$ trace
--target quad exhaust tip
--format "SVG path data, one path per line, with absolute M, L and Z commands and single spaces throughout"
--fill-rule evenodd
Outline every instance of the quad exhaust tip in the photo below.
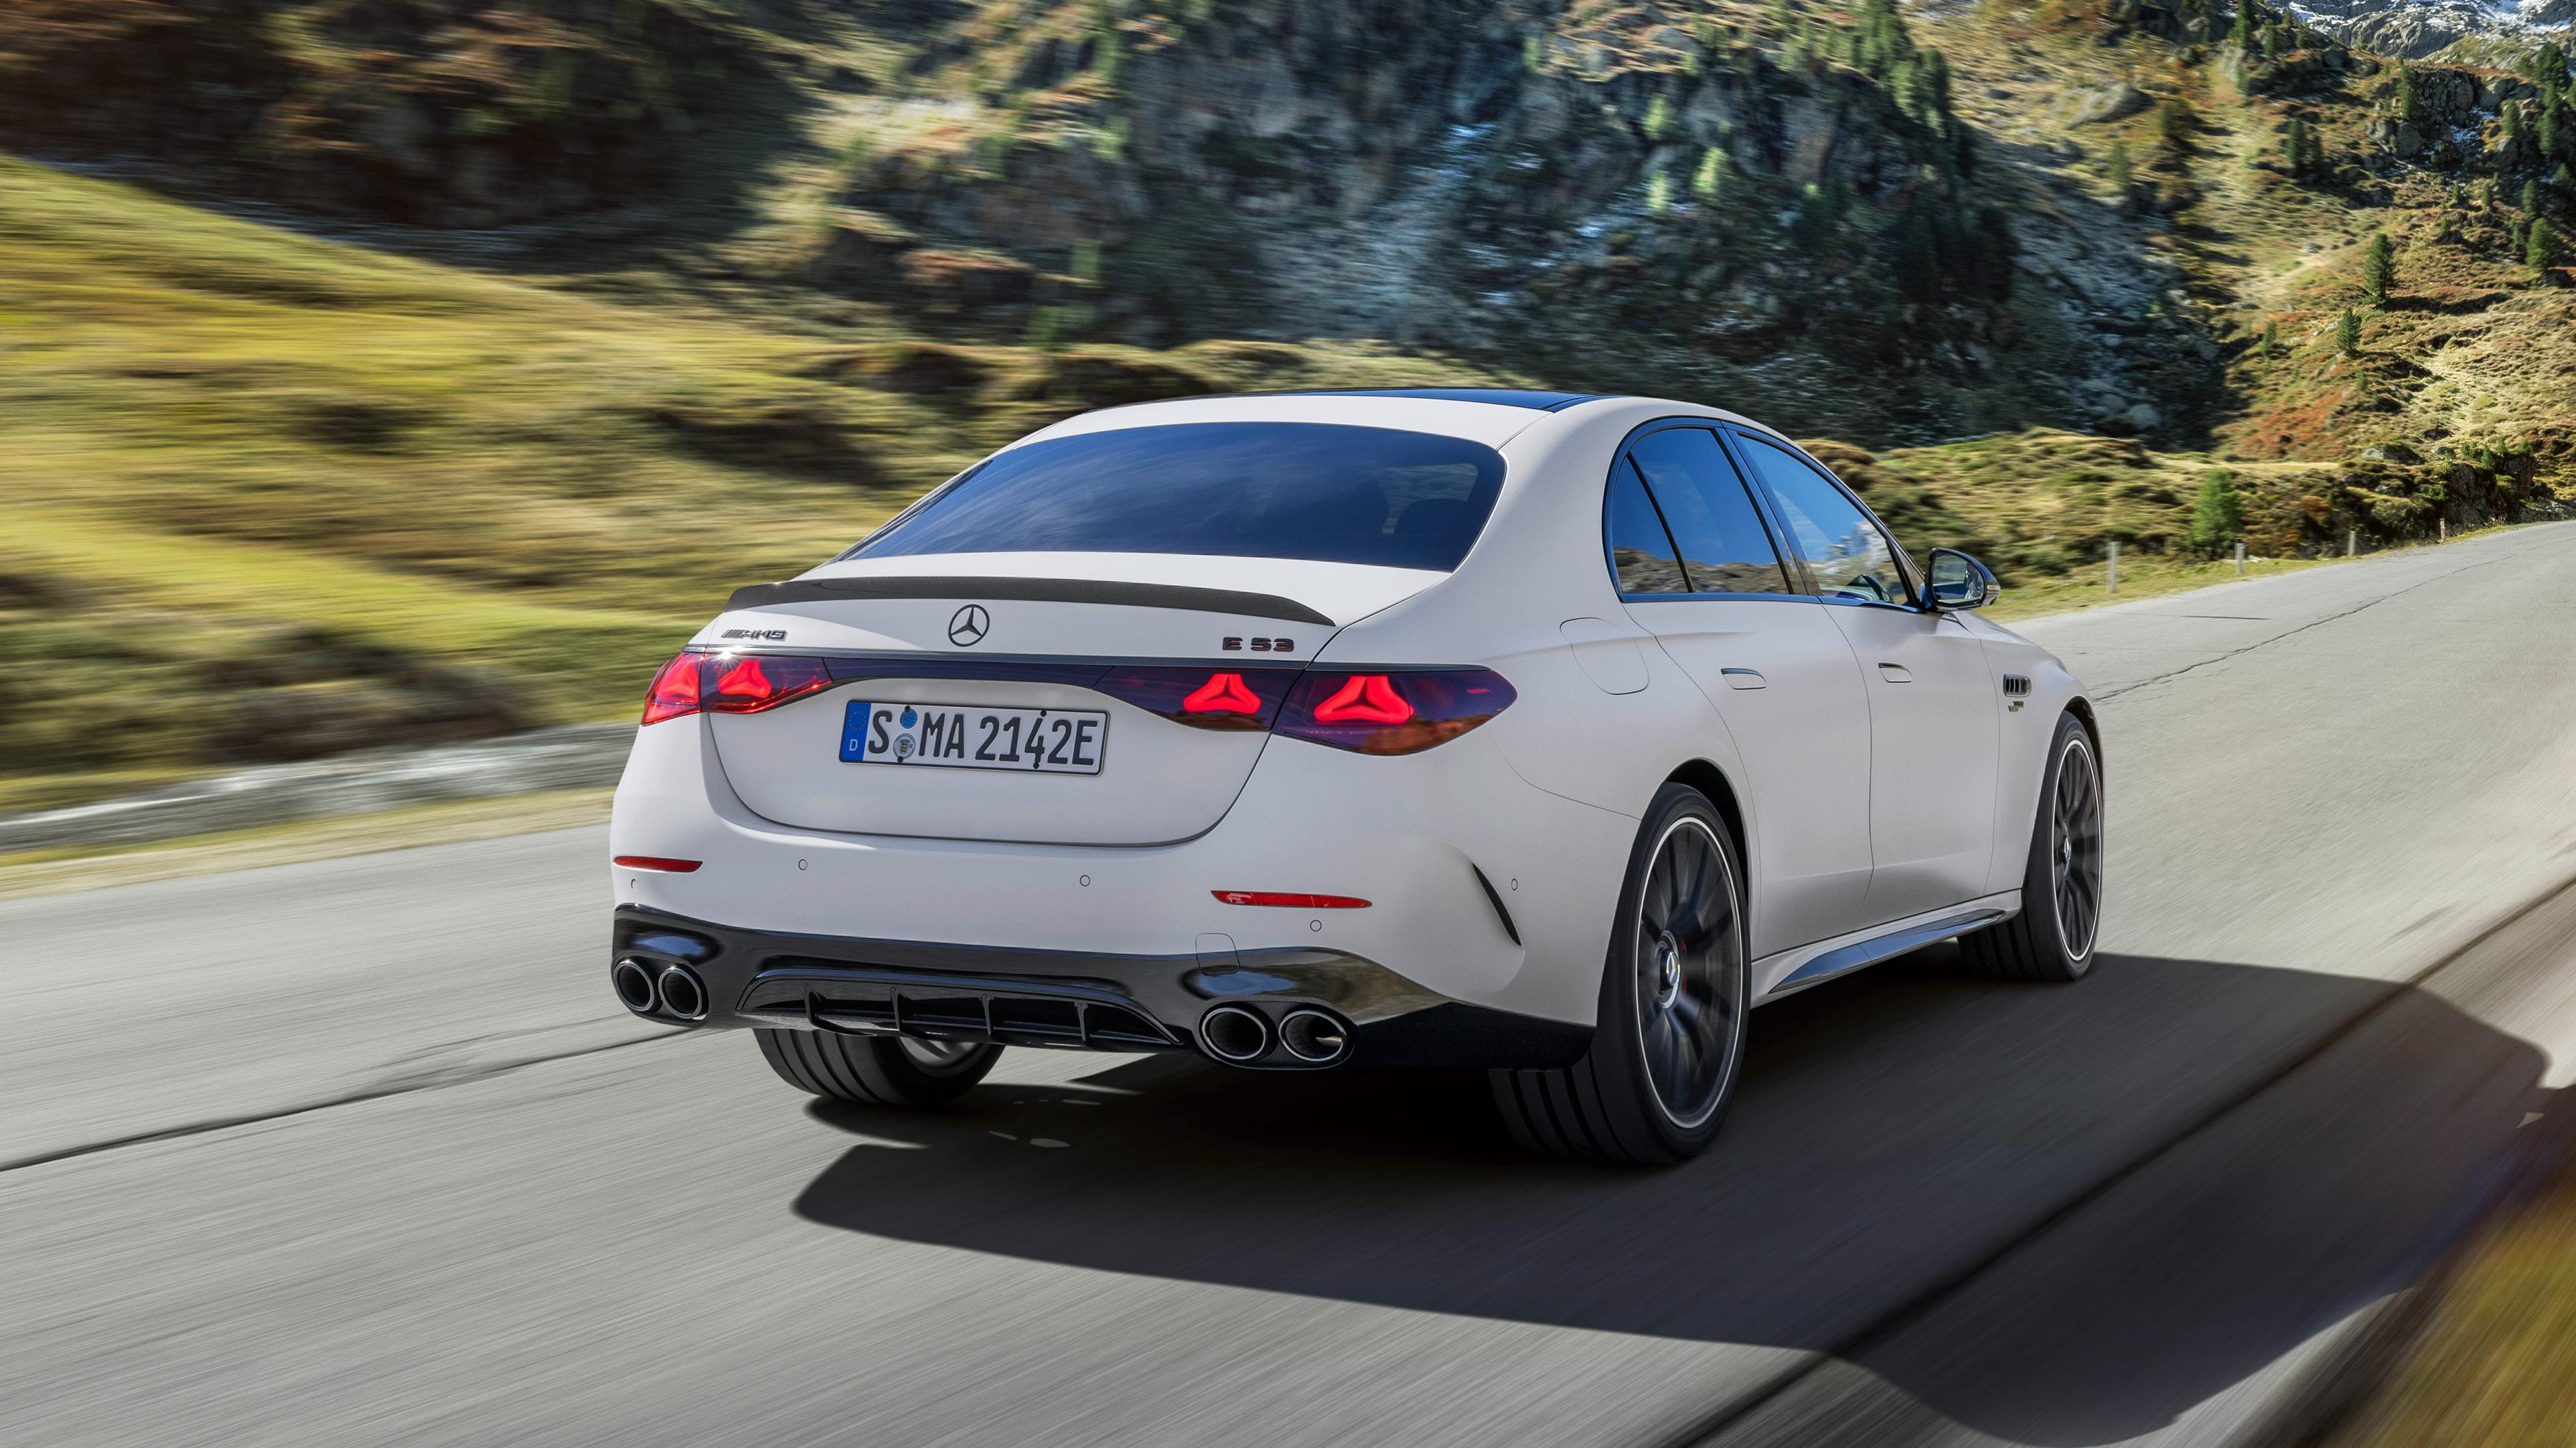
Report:
M 652 1014 L 659 1003 L 659 994 L 652 974 L 644 963 L 633 958 L 617 960 L 612 968 L 612 985 L 619 999 L 629 1010 L 638 1014 Z
M 1258 1013 L 1242 1006 L 1222 1005 L 1209 1010 L 1200 1020 L 1199 1031 L 1200 1041 L 1210 1054 L 1220 1060 L 1235 1064 L 1249 1064 L 1266 1054 L 1271 1044 L 1271 1031 L 1268 1021 Z
M 1351 1050 L 1351 1032 L 1340 1020 L 1319 1010 L 1298 1008 L 1283 1018 L 1279 1030 L 1282 1047 L 1300 1062 L 1311 1065 L 1329 1065 L 1343 1059 Z
M 703 984 L 693 971 L 684 966 L 674 964 L 664 966 L 657 979 L 661 1001 L 669 1014 L 690 1021 L 702 1020 L 707 1015 L 707 1000 Z

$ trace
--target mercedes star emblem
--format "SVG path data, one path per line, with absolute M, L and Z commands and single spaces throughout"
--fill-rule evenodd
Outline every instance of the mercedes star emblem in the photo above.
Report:
M 959 609 L 952 617 L 947 636 L 952 644 L 961 647 L 971 646 L 981 641 L 989 632 L 990 618 L 986 608 L 971 604 Z

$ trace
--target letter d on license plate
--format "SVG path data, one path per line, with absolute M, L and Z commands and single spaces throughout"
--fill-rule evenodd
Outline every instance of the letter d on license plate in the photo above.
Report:
M 909 702 L 847 704 L 838 758 L 854 763 L 1086 774 L 1101 773 L 1108 719 L 1106 711 L 1039 709 Z

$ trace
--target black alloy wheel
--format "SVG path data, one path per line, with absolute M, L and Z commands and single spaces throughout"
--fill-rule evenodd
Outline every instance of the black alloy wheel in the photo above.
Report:
M 2032 981 L 2071 982 L 2090 972 L 2098 942 L 2105 888 L 2104 780 L 2094 735 L 2071 713 L 2061 716 L 2046 758 L 2017 916 L 1960 938 L 1961 953 L 1967 966 L 1991 977 Z
M 1705 795 L 1670 782 L 1657 792 L 1639 834 L 1613 920 L 1594 1041 L 1582 1059 L 1564 1068 L 1496 1070 L 1490 1076 L 1496 1102 L 1512 1134 L 1528 1149 L 1569 1158 L 1643 1165 L 1679 1162 L 1699 1153 L 1715 1137 L 1743 1066 L 1750 999 L 1748 944 L 1740 852 L 1728 827 Z

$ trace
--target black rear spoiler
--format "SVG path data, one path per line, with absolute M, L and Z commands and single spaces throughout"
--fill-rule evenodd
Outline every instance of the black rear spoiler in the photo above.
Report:
M 1276 619 L 1331 627 L 1332 619 L 1296 601 L 1274 595 L 1188 586 L 1095 580 L 957 576 L 875 577 L 794 580 L 749 586 L 736 590 L 728 599 L 727 610 L 754 609 L 781 604 L 868 599 L 955 599 L 963 601 L 1006 600 L 1087 603 L 1194 611 Z

